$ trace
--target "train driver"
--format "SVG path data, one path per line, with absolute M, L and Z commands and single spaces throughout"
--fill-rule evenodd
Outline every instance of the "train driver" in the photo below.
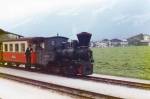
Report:
M 25 52 L 26 58 L 26 65 L 30 67 L 31 65 L 31 55 L 33 48 L 32 50 L 31 45 L 29 45 Z

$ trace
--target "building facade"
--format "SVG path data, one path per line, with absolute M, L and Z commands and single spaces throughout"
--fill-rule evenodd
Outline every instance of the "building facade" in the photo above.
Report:
M 91 42 L 91 47 L 103 48 L 110 47 L 124 47 L 128 46 L 128 44 L 127 40 L 114 39 L 110 40 L 106 39 L 104 39 L 100 41 Z
M 150 46 L 150 35 L 141 33 L 141 34 L 136 35 L 127 39 L 129 45 L 134 45 L 138 46 L 143 45 Z

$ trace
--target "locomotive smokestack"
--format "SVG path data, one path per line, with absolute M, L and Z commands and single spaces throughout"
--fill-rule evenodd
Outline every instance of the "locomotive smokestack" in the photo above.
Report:
M 84 46 L 88 47 L 90 42 L 90 40 L 92 35 L 90 33 L 86 32 L 82 32 L 78 34 L 77 35 L 79 42 L 79 46 Z

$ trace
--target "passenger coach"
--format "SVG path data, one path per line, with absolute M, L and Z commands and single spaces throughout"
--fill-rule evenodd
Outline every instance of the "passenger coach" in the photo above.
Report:
M 2 42 L 2 52 L 4 53 L 1 53 L 3 60 L 2 59 L 3 63 L 6 63 L 10 65 L 13 63 L 14 63 L 19 66 L 21 64 L 26 64 L 26 59 L 25 52 L 28 46 L 32 46 L 32 50 L 33 49 L 31 53 L 31 64 L 37 64 L 37 55 L 36 51 L 38 48 L 39 47 L 44 48 L 44 38 L 40 37 L 37 37 L 33 38 L 23 38 L 11 40 L 7 40 Z

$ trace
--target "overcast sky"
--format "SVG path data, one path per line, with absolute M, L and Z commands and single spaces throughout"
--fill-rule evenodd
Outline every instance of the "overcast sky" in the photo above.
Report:
M 150 0 L 0 0 L 0 28 L 15 33 L 26 36 L 53 36 L 59 33 L 59 35 L 66 36 L 71 38 L 75 38 L 76 34 L 80 32 L 85 31 L 92 33 L 93 35 L 92 39 L 95 40 L 106 38 L 119 38 L 124 39 L 139 33 L 143 33 L 150 34 Z

